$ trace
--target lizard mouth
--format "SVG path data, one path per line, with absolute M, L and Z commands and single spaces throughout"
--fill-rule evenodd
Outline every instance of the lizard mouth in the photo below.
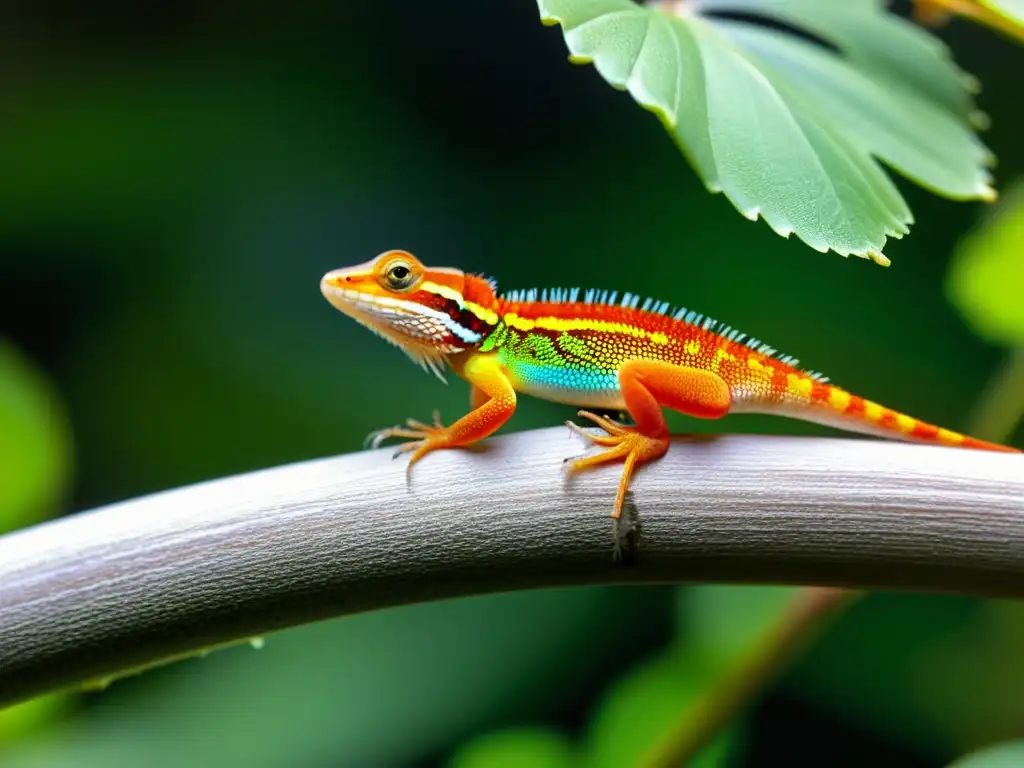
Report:
M 321 292 L 330 304 L 343 313 L 362 323 L 379 328 L 391 325 L 395 321 L 416 314 L 404 306 L 405 302 L 387 297 L 376 296 L 361 290 L 345 287 L 344 278 L 329 274 L 321 280 Z
M 320 290 L 325 299 L 338 310 L 347 314 L 349 307 L 358 301 L 358 292 L 353 290 L 344 288 L 344 277 L 332 272 L 325 275 L 320 282 Z
M 448 353 L 454 351 L 428 344 L 423 338 L 410 335 L 407 328 L 403 328 L 410 320 L 410 313 L 397 306 L 389 306 L 388 302 L 355 290 L 343 288 L 325 278 L 321 283 L 321 290 L 326 299 L 337 309 L 401 350 L 418 365 L 445 383 L 444 371 Z

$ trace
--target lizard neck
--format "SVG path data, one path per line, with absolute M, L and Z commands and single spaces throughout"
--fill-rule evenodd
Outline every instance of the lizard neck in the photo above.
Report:
M 499 312 L 499 302 L 495 295 L 493 285 L 487 280 L 479 276 L 466 274 L 459 302 L 450 302 L 446 309 L 453 322 L 468 332 L 464 336 L 476 338 L 474 343 L 466 345 L 465 351 L 473 351 L 481 349 L 492 337 L 498 327 L 503 325 Z

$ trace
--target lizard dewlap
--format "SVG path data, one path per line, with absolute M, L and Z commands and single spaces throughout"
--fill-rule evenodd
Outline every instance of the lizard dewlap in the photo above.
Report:
M 632 294 L 571 288 L 519 291 L 498 295 L 493 281 L 454 269 L 426 267 L 407 251 L 391 250 L 364 264 L 327 273 L 321 280 L 321 292 L 332 305 L 397 346 L 427 370 L 442 378 L 448 367 L 471 384 L 471 411 L 449 426 L 408 420 L 404 426 L 383 429 L 371 436 L 374 446 L 391 437 L 409 439 L 399 450 L 412 453 L 411 463 L 435 449 L 467 446 L 496 432 L 515 411 L 517 393 L 587 408 L 629 412 L 636 426 L 627 426 L 584 410 L 578 413 L 601 427 L 606 434 L 591 434 L 570 423 L 572 429 L 606 450 L 574 460 L 569 466 L 576 470 L 609 462 L 623 462 L 624 467 L 612 516 L 619 517 L 632 474 L 638 465 L 664 455 L 670 443 L 663 407 L 696 417 L 713 418 L 739 412 L 775 414 L 883 437 L 958 447 L 1003 451 L 1016 449 L 982 441 L 917 420 L 847 392 L 764 343 L 692 311 Z

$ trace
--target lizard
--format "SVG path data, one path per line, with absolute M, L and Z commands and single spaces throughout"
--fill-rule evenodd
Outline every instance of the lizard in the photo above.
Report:
M 377 430 L 367 438 L 374 448 L 390 438 L 406 439 L 395 454 L 411 453 L 408 468 L 434 450 L 468 446 L 490 436 L 505 424 L 516 409 L 518 393 L 583 408 L 576 414 L 602 428 L 603 434 L 588 432 L 570 420 L 566 426 L 604 451 L 567 461 L 570 472 L 618 461 L 623 467 L 611 517 L 619 519 L 635 468 L 665 455 L 671 440 L 663 408 L 711 420 L 735 413 L 775 414 L 878 437 L 962 448 L 1017 452 L 1015 448 L 979 440 L 917 419 L 845 391 L 817 372 L 800 369 L 798 360 L 728 326 L 687 309 L 631 294 L 576 288 L 498 292 L 495 281 L 448 267 L 427 267 L 406 250 L 389 250 L 360 265 L 329 271 L 321 278 L 321 293 L 331 305 L 404 351 L 410 358 L 444 381 L 448 367 L 471 385 L 470 412 L 446 427 L 435 412 L 432 425 L 409 418 L 403 425 Z M 631 425 L 589 411 L 628 413 Z

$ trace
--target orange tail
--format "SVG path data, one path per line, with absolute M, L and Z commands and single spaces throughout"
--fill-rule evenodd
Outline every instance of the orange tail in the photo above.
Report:
M 854 395 L 835 387 L 828 386 L 815 400 L 830 413 L 830 417 L 821 420 L 835 426 L 884 437 L 922 443 L 980 450 L 1015 453 L 1022 453 L 1019 449 L 978 439 L 927 423 Z
M 1021 453 L 1022 451 L 1014 447 L 1004 445 L 981 440 L 967 436 L 961 436 L 963 439 L 960 447 L 968 448 L 1001 452 L 1016 453 Z

